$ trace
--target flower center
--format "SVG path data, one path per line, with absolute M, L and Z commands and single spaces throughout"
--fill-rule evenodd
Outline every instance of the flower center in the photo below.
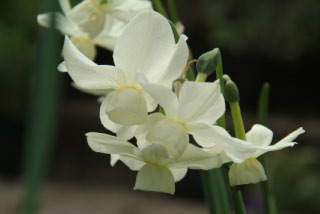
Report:
M 142 92 L 142 88 L 138 85 L 136 84 L 123 84 L 119 86 L 115 89 L 118 91 L 120 91 L 126 88 L 129 88 L 134 89 L 141 93 Z
M 89 17 L 89 21 L 91 22 L 95 22 L 97 19 L 97 14 L 96 13 L 92 13 Z
M 166 118 L 169 120 L 179 124 L 188 132 L 189 132 L 189 128 L 188 128 L 186 123 L 175 118 Z

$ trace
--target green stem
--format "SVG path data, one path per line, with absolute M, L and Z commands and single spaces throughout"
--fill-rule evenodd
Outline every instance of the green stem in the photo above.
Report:
M 275 204 L 275 200 L 271 193 L 268 181 L 262 181 L 261 183 L 260 181 L 260 186 L 262 194 L 263 206 L 263 213 L 266 214 L 273 214 L 277 213 Z M 264 168 L 266 172 L 266 163 L 265 156 L 261 156 L 263 157 L 259 158 L 260 161 L 264 167 Z M 267 175 L 267 172 L 266 173 Z
M 245 131 L 243 121 L 239 104 L 239 102 L 232 102 L 230 103 L 229 103 L 231 111 L 234 127 L 236 137 L 243 140 L 246 140 Z M 236 193 L 232 194 L 233 204 L 234 204 L 235 212 L 237 214 L 247 214 L 246 209 L 242 196 L 241 191 L 238 190 Z
M 173 32 L 174 38 L 175 38 L 175 42 L 178 43 L 179 37 L 180 37 L 172 21 L 168 20 L 169 23 Z M 190 65 L 187 71 L 187 79 L 190 81 L 195 81 L 194 73 L 191 67 Z M 189 60 L 192 60 L 192 57 L 190 53 Z
M 227 189 L 227 185 L 223 172 L 222 168 L 220 169 L 215 169 L 204 171 L 201 172 L 203 187 L 204 192 L 206 201 L 209 207 L 209 213 L 212 214 L 221 214 L 230 213 L 230 206 L 229 195 Z M 195 81 L 198 82 L 205 82 L 207 77 L 207 74 L 203 73 L 198 73 Z M 219 124 L 222 126 L 225 124 Z
M 218 61 L 216 71 L 216 76 L 218 80 L 219 78 L 220 83 L 220 87 L 222 94 L 224 93 L 224 89 L 223 74 L 223 69 L 222 58 L 221 53 L 219 50 Z
M 270 87 L 269 83 L 265 83 L 262 88 L 261 91 L 259 100 L 258 111 L 258 120 L 260 124 L 265 125 L 267 124 L 268 113 L 269 103 L 270 91 Z M 263 213 L 266 214 L 272 214 L 276 213 L 276 210 L 275 199 L 271 193 L 269 185 L 268 180 L 260 182 L 260 186 L 262 194 L 263 204 Z M 268 176 L 267 170 L 266 157 L 264 154 L 263 156 L 259 157 L 259 159 L 263 166 L 264 166 L 265 172 Z
M 227 185 L 225 181 L 222 169 L 211 169 L 213 170 L 202 171 L 201 173 L 204 192 L 206 201 L 209 207 L 209 213 L 212 214 L 223 214 L 230 213 L 230 204 L 228 192 L 226 191 L 227 187 Z
M 59 46 L 57 43 L 57 38 L 58 34 L 54 28 L 54 22 L 55 18 L 53 16 L 50 30 L 45 31 L 45 35 L 41 36 L 38 43 L 37 62 L 36 84 L 32 91 L 30 104 L 25 136 L 24 141 L 23 173 L 23 178 L 25 186 L 21 210 L 21 213 L 26 214 L 36 214 L 40 198 L 39 196 L 45 177 L 51 157 L 52 148 L 54 143 L 54 139 L 57 121 L 57 113 L 61 89 L 60 85 L 59 72 L 55 69 L 58 63 L 59 53 Z M 47 0 L 43 0 L 46 7 L 53 11 L 55 11 L 57 7 L 56 1 Z
M 242 194 L 240 190 L 238 190 L 238 191 L 232 194 L 232 200 L 234 205 L 235 213 L 236 214 L 244 214 L 248 213 L 246 211 L 245 203 L 244 205 Z
M 216 78 L 219 79 L 220 83 L 220 89 L 222 94 L 224 94 L 224 88 L 223 73 L 223 69 L 221 53 L 219 50 L 218 61 L 218 63 L 216 69 Z M 217 124 L 218 125 L 224 128 L 226 128 L 226 124 L 225 115 L 223 115 L 218 119 Z
M 195 78 L 194 73 L 191 67 L 192 66 L 190 66 L 187 71 L 187 79 L 190 81 L 195 81 Z
M 152 0 L 153 3 L 156 10 L 161 14 L 168 19 L 168 16 L 161 1 L 159 0 Z
M 270 87 L 269 83 L 265 83 L 262 88 L 261 90 L 258 107 L 258 120 L 260 124 L 265 125 L 267 124 L 268 112 L 269 105 Z
M 177 31 L 173 22 L 169 20 L 168 21 L 169 23 L 173 32 L 176 44 L 177 42 L 178 44 L 178 41 L 180 37 Z
M 240 107 L 239 102 L 233 102 L 229 104 L 230 106 L 233 122 L 235 132 L 235 136 L 240 139 L 242 140 L 246 140 L 245 131 L 242 117 Z
M 207 77 L 207 74 L 203 73 L 198 73 L 195 81 L 198 82 L 205 82 Z
M 176 8 L 175 1 L 176 0 L 167 0 L 167 2 L 168 6 L 171 19 L 174 24 L 176 24 L 179 20 Z

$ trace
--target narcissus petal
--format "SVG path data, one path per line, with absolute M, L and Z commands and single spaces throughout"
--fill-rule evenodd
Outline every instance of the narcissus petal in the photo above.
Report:
M 178 182 L 183 179 L 186 175 L 188 171 L 188 169 L 186 168 L 169 168 L 174 177 L 174 181 L 177 182 Z
M 171 157 L 176 157 L 181 156 L 187 147 L 189 143 L 189 137 L 184 127 L 178 123 L 165 119 L 164 119 L 157 122 L 154 127 L 151 128 L 146 137 L 146 139 L 150 142 L 155 142 L 163 144 L 168 150 L 169 153 Z
M 86 134 L 88 143 L 90 148 L 94 151 L 96 152 L 108 154 L 113 154 L 128 155 L 133 156 L 134 154 L 134 150 L 136 147 L 128 142 L 127 142 L 116 137 L 110 135 L 92 132 Z
M 147 106 L 143 94 L 137 90 L 132 88 L 123 88 L 123 89 L 112 92 L 107 97 L 109 104 L 106 108 L 106 113 L 111 121 L 121 125 L 128 126 L 136 125 L 144 123 L 147 119 Z
M 209 125 L 213 125 L 222 115 L 225 111 L 225 102 L 223 97 L 220 91 L 220 85 L 218 80 L 212 83 L 198 82 L 192 82 L 186 81 L 183 85 L 179 97 L 179 120 L 183 121 L 187 123 L 193 123 L 198 122 L 205 123 Z
M 183 167 L 193 169 L 201 169 L 206 170 L 220 167 L 223 163 L 223 161 L 220 155 L 221 154 L 214 154 L 206 151 L 191 144 L 189 144 L 187 148 L 181 157 L 170 164 L 169 165 L 170 167 L 177 168 Z
M 257 146 L 269 146 L 271 143 L 273 137 L 273 133 L 271 130 L 264 126 L 257 124 L 255 124 L 251 129 L 251 130 L 246 133 L 246 137 L 248 142 L 252 143 Z
M 145 164 L 140 170 L 138 173 L 134 189 L 136 190 L 153 191 L 174 194 L 175 188 L 175 184 L 174 177 L 169 169 L 166 167 L 153 164 Z
M 172 31 L 167 19 L 166 19 L 161 15 L 155 12 L 149 11 L 151 12 L 143 12 L 132 19 L 118 39 L 117 43 L 115 47 L 113 56 L 115 65 L 125 71 L 128 76 L 134 77 L 136 72 L 141 72 L 145 74 L 149 80 L 149 76 L 158 75 L 158 76 L 165 70 L 167 65 L 170 61 L 172 55 L 175 48 L 175 43 Z
M 233 162 L 240 163 L 247 159 L 251 157 L 257 149 L 255 146 L 245 141 L 235 138 L 231 137 L 226 130 L 220 127 L 216 126 L 210 126 L 206 124 L 202 123 L 197 123 L 193 124 L 189 124 L 190 133 L 192 134 L 195 139 L 197 143 L 205 148 L 210 148 L 218 145 Z
M 239 164 L 235 163 L 232 164 L 229 170 L 229 181 L 231 186 L 241 185 L 253 183 L 257 183 L 261 181 L 267 180 L 267 178 L 264 169 L 262 165 L 258 160 L 254 158 L 250 158 L 245 161 L 244 162 Z

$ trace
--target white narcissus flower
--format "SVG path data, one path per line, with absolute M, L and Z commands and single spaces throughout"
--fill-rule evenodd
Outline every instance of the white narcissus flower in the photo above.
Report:
M 251 158 L 249 158 L 242 163 L 233 163 L 230 168 L 229 173 L 229 180 L 231 186 L 247 184 L 253 183 L 257 183 L 261 181 L 267 180 L 266 174 L 262 165 L 257 159 L 261 155 L 269 151 L 274 151 L 282 149 L 288 147 L 294 146 L 295 142 L 291 142 L 294 140 L 301 134 L 305 132 L 301 127 L 278 142 L 270 146 L 273 137 L 273 133 L 269 128 L 257 124 L 252 127 L 250 131 L 246 134 L 247 142 L 257 147 L 258 148 Z
M 132 126 L 144 123 L 147 118 L 147 112 L 153 111 L 156 107 L 156 102 L 144 90 L 136 80 L 137 73 L 142 74 L 148 81 L 154 84 L 158 84 L 170 90 L 172 86 L 172 82 L 180 76 L 184 69 L 189 55 L 188 48 L 186 41 L 187 37 L 182 35 L 176 45 L 171 27 L 167 20 L 159 14 L 151 11 L 141 13 L 131 20 L 119 38 L 114 50 L 113 58 L 116 66 L 104 65 L 97 65 L 82 54 L 77 49 L 66 36 L 63 54 L 68 72 L 77 87 L 84 91 L 92 93 L 96 95 L 104 96 L 100 110 L 100 117 L 104 127 L 119 134 L 119 130 L 123 131 L 122 135 L 127 135 L 122 139 L 128 139 L 133 136 Z
M 119 155 L 121 160 L 132 170 L 138 171 L 136 182 L 134 188 L 136 190 L 153 191 L 174 194 L 175 188 L 175 183 L 182 179 L 186 174 L 188 168 L 193 169 L 200 169 L 207 170 L 219 167 L 222 165 L 222 161 L 219 155 L 215 155 L 205 151 L 193 145 L 188 143 L 188 136 L 183 129 L 181 132 L 176 132 L 166 133 L 167 135 L 171 135 L 171 137 L 165 139 L 163 138 L 155 139 L 147 145 L 141 147 L 137 147 L 128 142 L 116 137 L 109 135 L 97 133 L 88 133 L 86 134 L 89 146 L 93 151 L 108 154 Z M 172 156 L 172 149 L 178 149 L 181 154 Z M 175 144 L 170 145 L 171 141 Z
M 217 120 L 225 113 L 225 102 L 220 90 L 219 80 L 213 83 L 201 82 L 192 82 L 186 81 L 182 86 L 179 97 L 169 89 L 159 85 L 149 83 L 142 77 L 140 77 L 140 82 L 143 87 L 158 103 L 165 111 L 166 118 L 182 125 L 189 134 L 191 134 L 199 145 L 212 151 L 219 151 L 224 152 L 226 156 L 234 162 L 240 163 L 251 156 L 255 152 L 255 147 L 246 142 L 231 137 L 225 129 L 214 125 Z M 158 116 L 157 119 L 152 119 L 147 126 L 143 126 L 137 129 L 136 137 L 143 141 L 142 139 L 146 136 L 150 127 L 162 119 Z
M 56 28 L 62 33 L 71 36 L 72 41 L 81 52 L 91 59 L 95 59 L 96 52 L 95 45 L 103 47 L 109 50 L 113 50 L 117 39 L 125 28 L 130 19 L 139 13 L 145 10 L 152 10 L 151 2 L 146 0 L 109 0 L 104 3 L 99 0 L 84 0 L 72 8 L 69 0 L 59 0 L 63 15 L 59 12 L 55 12 L 56 24 Z M 52 13 L 39 14 L 37 18 L 39 24 L 46 27 L 50 27 Z

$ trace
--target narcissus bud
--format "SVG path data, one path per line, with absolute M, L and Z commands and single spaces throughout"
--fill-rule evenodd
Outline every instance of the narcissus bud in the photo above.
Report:
M 227 78 L 225 83 L 224 90 L 224 96 L 226 100 L 230 103 L 237 102 L 239 102 L 240 98 L 238 88 L 236 84 L 229 78 L 228 80 Z
M 220 54 L 220 52 L 219 48 L 216 48 L 212 50 L 201 55 L 198 59 L 196 66 L 198 73 L 203 73 L 207 75 L 208 76 L 215 71 L 218 63 L 218 58 Z

